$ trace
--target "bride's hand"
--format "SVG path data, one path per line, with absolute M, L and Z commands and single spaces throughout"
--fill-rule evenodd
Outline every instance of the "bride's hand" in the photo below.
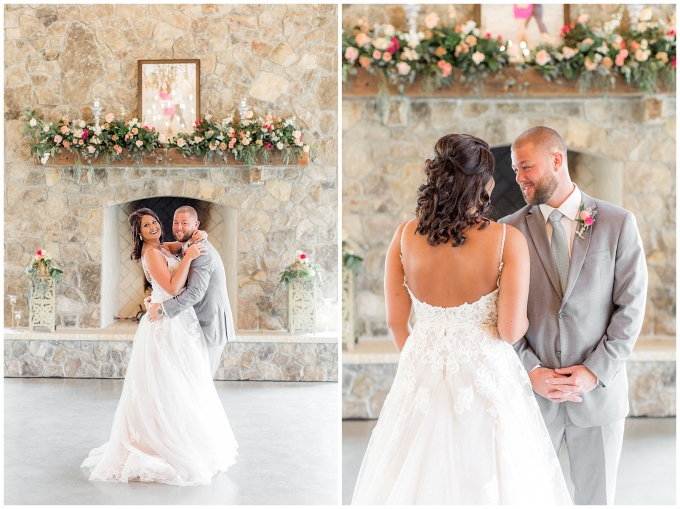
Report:
M 200 243 L 196 244 L 192 244 L 185 252 L 184 257 L 189 257 L 192 261 L 200 256 L 206 255 L 208 251 L 207 245 Z
M 208 237 L 208 233 L 202 230 L 195 230 L 190 240 L 190 241 L 193 245 L 194 243 L 207 241 Z

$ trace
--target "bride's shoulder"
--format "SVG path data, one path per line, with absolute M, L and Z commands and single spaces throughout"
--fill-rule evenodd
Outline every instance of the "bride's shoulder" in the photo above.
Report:
M 528 252 L 528 248 L 526 238 L 522 232 L 513 226 L 506 224 L 505 243 L 505 251 L 511 253 L 523 254 Z M 502 223 L 497 226 L 502 228 Z
M 146 260 L 157 259 L 165 258 L 162 252 L 158 249 L 153 247 L 149 247 L 149 248 L 142 252 L 142 257 L 141 255 L 142 260 Z

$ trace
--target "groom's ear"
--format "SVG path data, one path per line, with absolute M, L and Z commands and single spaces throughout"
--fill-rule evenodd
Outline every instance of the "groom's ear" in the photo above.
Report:
M 564 160 L 564 157 L 562 153 L 558 151 L 556 151 L 551 154 L 551 161 L 553 164 L 553 170 L 556 172 L 561 168 Z
M 199 229 L 200 225 L 200 221 L 197 220 L 196 223 L 196 229 Z

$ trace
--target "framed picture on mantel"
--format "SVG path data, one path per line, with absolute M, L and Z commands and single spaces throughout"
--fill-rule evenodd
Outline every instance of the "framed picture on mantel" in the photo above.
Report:
M 501 35 L 503 39 L 524 48 L 532 49 L 541 44 L 558 44 L 562 34 L 561 29 L 569 21 L 569 4 L 477 4 L 475 8 L 475 20 L 482 31 L 491 32 L 493 36 Z
M 138 118 L 150 127 L 155 127 L 158 133 L 169 139 L 179 132 L 193 132 L 194 122 L 200 117 L 200 60 L 196 59 L 188 60 L 138 60 Z

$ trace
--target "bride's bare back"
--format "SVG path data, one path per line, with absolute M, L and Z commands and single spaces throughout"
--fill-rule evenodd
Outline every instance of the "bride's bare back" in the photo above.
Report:
M 450 243 L 430 246 L 425 236 L 414 233 L 418 222 L 414 220 L 405 225 L 401 244 L 404 272 L 410 289 L 417 299 L 434 306 L 445 307 L 455 307 L 467 303 L 471 303 L 496 290 L 499 273 L 500 255 L 503 232 L 503 226 L 493 222 L 480 231 L 476 226 L 466 232 L 467 238 L 462 246 L 452 247 Z
M 409 318 L 412 303 L 404 284 L 405 280 L 416 299 L 433 306 L 446 307 L 456 307 L 466 303 L 470 304 L 495 291 L 498 285 L 503 225 L 492 222 L 485 229 L 471 228 L 466 232 L 466 239 L 463 245 L 454 247 L 449 243 L 432 246 L 428 244 L 426 236 L 414 233 L 418 222 L 414 220 L 399 226 L 387 253 L 385 279 L 385 289 L 388 326 L 392 332 L 397 346 L 401 350 L 410 332 Z M 520 232 L 511 227 L 507 227 L 503 256 L 503 263 L 498 302 L 498 330 L 503 340 L 513 343 L 522 337 L 528 325 L 526 308 L 529 284 L 529 269 L 528 250 L 525 239 Z

